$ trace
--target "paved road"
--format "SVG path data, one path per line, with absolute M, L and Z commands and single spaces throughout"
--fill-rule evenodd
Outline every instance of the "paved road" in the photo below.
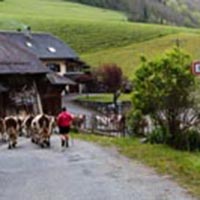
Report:
M 157 175 L 151 170 L 136 162 L 133 162 L 121 156 L 113 150 L 104 149 L 93 144 L 81 141 L 74 141 L 73 145 L 65 151 L 61 150 L 59 138 L 55 135 L 52 139 L 52 145 L 51 149 L 42 149 L 30 143 L 29 140 L 22 138 L 20 139 L 18 148 L 14 150 L 8 150 L 6 145 L 0 146 L 0 200 L 193 200 L 185 192 L 185 191 L 169 180 L 165 177 L 161 177 Z
M 62 101 L 63 106 L 66 106 L 69 111 L 75 114 L 84 114 L 89 117 L 94 114 L 97 113 L 97 112 L 91 109 L 85 108 L 73 102 L 73 100 L 77 98 L 77 95 L 68 95 L 63 97 L 63 103 Z

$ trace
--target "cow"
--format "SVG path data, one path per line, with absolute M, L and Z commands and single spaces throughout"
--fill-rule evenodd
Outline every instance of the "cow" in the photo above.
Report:
M 126 124 L 126 119 L 125 115 L 119 114 L 115 115 L 112 115 L 111 117 L 111 121 L 114 125 L 117 130 L 123 135 L 121 136 L 125 136 Z
M 32 115 L 27 115 L 24 120 L 22 124 L 22 131 L 24 136 L 28 138 L 30 137 L 32 132 L 31 127 L 32 122 L 34 118 L 34 116 Z
M 82 129 L 86 127 L 86 115 L 82 114 L 78 114 L 80 115 L 74 115 L 73 117 L 72 126 L 77 129 Z
M 8 136 L 8 149 L 15 148 L 17 144 L 18 133 L 19 129 L 20 126 L 16 117 L 14 116 L 9 116 L 5 117 L 5 130 Z
M 109 116 L 100 116 L 98 115 L 94 116 L 93 125 L 92 124 L 94 130 L 97 129 L 101 130 L 106 131 L 113 134 L 115 133 L 115 135 L 121 134 L 124 136 L 125 136 L 125 128 L 126 123 L 125 120 L 125 116 L 120 114 L 113 114 Z
M 46 147 L 50 147 L 50 138 L 52 134 L 53 129 L 55 126 L 56 122 L 54 117 L 46 115 L 47 114 L 39 114 L 32 120 L 31 127 L 32 132 L 31 139 L 32 142 L 40 145 L 42 148 L 46 146 Z
M 97 115 L 95 116 L 94 117 L 94 127 L 95 125 L 97 129 L 103 129 L 108 128 L 112 126 L 111 118 L 106 116 L 103 116 Z
M 16 116 L 15 118 L 18 124 L 18 130 L 19 136 L 22 136 L 23 132 L 22 131 L 22 126 L 24 119 L 22 116 Z

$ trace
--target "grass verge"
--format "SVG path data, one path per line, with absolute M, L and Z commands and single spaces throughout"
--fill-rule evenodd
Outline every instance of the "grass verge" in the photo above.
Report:
M 103 93 L 95 95 L 90 95 L 80 96 L 76 99 L 78 100 L 85 101 L 98 102 L 102 102 L 106 103 L 109 102 L 113 102 L 113 94 L 109 93 Z M 131 95 L 133 94 L 122 94 L 119 98 L 120 101 L 131 101 Z
M 114 138 L 92 135 L 80 134 L 76 134 L 75 137 L 79 139 L 85 140 L 90 142 L 94 142 L 103 146 L 116 147 L 120 153 L 132 159 L 138 160 L 146 165 L 154 168 L 158 173 L 166 175 L 171 175 L 178 183 L 189 191 L 193 195 L 200 199 L 200 152 L 192 153 L 174 150 L 169 147 L 165 145 L 161 145 L 141 144 L 138 139 L 132 138 Z

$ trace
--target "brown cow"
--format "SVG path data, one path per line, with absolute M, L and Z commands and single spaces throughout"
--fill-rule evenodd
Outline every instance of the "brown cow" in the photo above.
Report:
M 85 128 L 86 124 L 86 115 L 82 114 L 78 114 L 80 115 L 74 115 L 73 117 L 72 126 L 75 128 L 80 129 L 83 128 L 81 129 Z
M 17 120 L 16 117 L 13 116 L 9 116 L 5 118 L 5 130 L 8 136 L 8 147 L 9 149 L 14 148 L 16 147 L 18 135 L 19 125 Z
M 46 146 L 49 147 L 50 145 L 50 138 L 52 134 L 53 129 L 56 123 L 55 122 L 55 118 L 47 115 L 45 114 L 39 114 L 41 115 L 37 115 L 33 120 L 31 124 L 32 131 L 31 140 L 34 143 L 39 144 L 42 148 Z

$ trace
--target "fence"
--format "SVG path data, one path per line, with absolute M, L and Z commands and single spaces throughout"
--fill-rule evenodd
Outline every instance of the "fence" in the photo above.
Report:
M 98 115 L 94 114 L 92 115 L 81 115 L 77 116 L 77 121 L 78 122 L 74 123 L 74 127 L 78 129 L 80 131 L 85 131 L 91 133 L 109 136 L 120 137 L 124 137 L 126 134 L 126 120 L 125 116 L 121 115 L 114 115 L 114 114 L 109 116 L 103 115 Z

